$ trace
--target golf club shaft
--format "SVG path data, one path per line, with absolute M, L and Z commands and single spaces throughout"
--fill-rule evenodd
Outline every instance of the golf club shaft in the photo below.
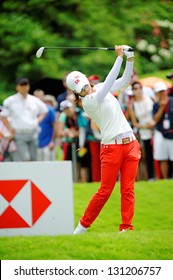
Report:
M 41 47 L 41 49 L 40 47 L 36 53 L 36 57 L 39 58 L 42 56 L 44 50 L 46 49 L 55 50 L 60 49 L 75 50 L 85 50 L 83 49 L 88 50 L 115 50 L 115 48 L 113 47 L 108 47 L 104 48 L 100 47 Z M 125 47 L 126 49 L 126 51 L 133 51 L 134 49 L 130 47 Z
M 80 49 L 83 50 L 81 49 L 92 50 L 115 50 L 115 48 L 113 47 L 104 47 L 106 48 L 102 47 L 44 47 L 44 49 L 63 49 L 76 50 Z M 133 48 L 129 48 L 128 51 L 132 51 L 134 50 Z

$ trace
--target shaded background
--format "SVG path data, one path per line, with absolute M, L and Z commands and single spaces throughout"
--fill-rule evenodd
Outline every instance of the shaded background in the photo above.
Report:
M 2 0 L 0 3 L 0 59 L 1 63 L 0 70 L 0 103 L 5 96 L 15 92 L 15 79 L 20 76 L 25 76 L 29 78 L 31 82 L 31 91 L 38 86 L 45 89 L 46 93 L 57 95 L 62 92 L 63 88 L 61 80 L 65 73 L 74 69 L 84 72 L 88 76 L 94 73 L 98 73 L 103 80 L 113 64 L 115 56 L 114 51 L 60 50 L 45 50 L 41 59 L 37 59 L 35 55 L 36 51 L 42 46 L 77 46 L 86 47 L 90 46 L 103 47 L 112 47 L 116 44 L 128 44 L 135 48 L 135 67 L 140 75 L 151 73 L 155 71 L 164 70 L 173 68 L 173 23 L 172 19 L 173 7 L 173 2 L 164 0 L 118 0 L 114 1 L 108 0 L 97 0 L 93 1 L 87 0 L 70 0 L 66 1 L 62 0 L 27 0 L 23 1 L 17 0 Z

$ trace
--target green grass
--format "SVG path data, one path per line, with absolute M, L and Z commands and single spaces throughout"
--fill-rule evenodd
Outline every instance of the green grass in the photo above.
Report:
M 105 206 L 97 219 L 90 229 L 84 235 L 72 236 L 53 236 L 17 237 L 0 237 L 0 258 L 4 260 L 17 260 L 15 259 L 33 260 L 105 260 L 173 260 L 173 180 L 161 180 L 151 183 L 142 181 L 136 183 L 136 206 L 134 219 L 135 231 L 123 233 L 118 233 L 118 226 L 120 222 L 120 205 L 119 184 L 118 182 L 111 197 Z M 86 206 L 93 193 L 96 191 L 99 185 L 98 183 L 88 183 L 86 184 L 74 184 L 75 225 L 76 225 Z

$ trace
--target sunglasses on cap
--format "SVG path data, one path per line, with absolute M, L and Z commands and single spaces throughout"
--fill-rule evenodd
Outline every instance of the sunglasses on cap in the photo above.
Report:
M 88 85 L 85 85 L 85 87 L 84 85 L 79 93 L 74 90 L 73 91 L 75 94 L 80 95 L 84 90 L 85 92 L 85 88 L 86 89 Z
M 84 86 L 83 86 L 80 93 L 84 91 L 85 91 L 88 86 L 88 84 Z

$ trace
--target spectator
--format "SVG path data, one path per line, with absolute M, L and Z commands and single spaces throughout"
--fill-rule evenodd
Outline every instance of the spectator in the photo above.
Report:
M 154 134 L 154 159 L 158 161 L 160 161 L 160 165 L 161 173 L 163 179 L 167 179 L 168 178 L 169 170 L 169 166 L 168 161 L 173 161 L 173 97 L 168 95 L 168 89 L 166 85 L 162 82 L 159 82 L 154 85 L 154 89 L 156 96 L 156 100 L 158 100 L 154 103 L 153 110 L 153 117 L 156 123 Z
M 173 96 L 173 69 L 172 72 L 167 75 L 166 77 L 171 80 L 172 85 L 168 90 L 168 94 L 171 96 Z
M 73 101 L 71 100 L 73 95 L 72 94 L 71 90 L 67 87 L 66 80 L 66 76 L 67 78 L 68 73 L 66 73 L 63 78 L 62 81 L 63 85 L 65 89 L 65 91 L 64 92 L 59 94 L 57 98 L 58 105 L 57 108 L 57 117 L 58 119 L 61 112 L 60 107 L 60 103 L 65 100 L 68 100 Z M 58 158 L 61 159 L 62 157 L 63 152 L 62 149 L 63 144 L 62 141 L 62 137 L 59 137 L 58 135 L 57 140 L 57 150 Z M 60 158 L 59 156 L 60 154 Z
M 73 177 L 74 181 L 78 181 L 79 180 L 79 176 L 77 166 L 77 155 L 76 151 L 79 147 L 79 129 L 77 121 L 77 113 L 76 115 L 74 104 L 69 100 L 65 100 L 60 103 L 60 108 L 61 112 L 58 121 L 58 136 L 62 139 L 63 159 L 64 160 L 71 160 L 73 164 Z
M 77 121 L 79 129 L 79 143 L 78 160 L 80 167 L 80 180 L 81 182 L 85 182 L 90 181 L 90 170 L 91 164 L 90 153 L 88 143 L 88 138 L 87 140 L 89 129 L 90 123 L 89 119 L 87 115 L 84 111 L 82 105 L 82 101 L 80 98 L 77 103 L 76 111 L 77 113 Z
M 37 98 L 29 94 L 30 84 L 29 80 L 26 78 L 20 78 L 16 80 L 16 87 L 17 93 L 5 99 L 3 103 L 4 108 L 1 114 L 2 120 L 4 124 L 10 132 L 10 137 L 15 139 L 16 146 L 17 150 L 13 155 L 15 161 L 36 161 L 37 159 L 38 132 L 39 124 L 47 114 L 47 108 L 45 104 Z
M 48 111 L 47 115 L 45 117 L 40 123 L 39 128 L 40 126 L 39 132 L 38 145 L 37 156 L 39 161 L 51 161 L 55 160 L 55 154 L 56 126 L 56 114 L 55 110 L 57 106 L 56 98 L 52 95 L 45 95 L 44 91 L 42 90 L 36 89 L 33 94 L 45 103 L 47 107 Z
M 75 143 L 77 143 L 77 149 L 78 147 L 79 127 L 78 128 L 77 120 L 77 116 L 75 110 L 75 108 L 72 102 L 68 100 L 65 100 L 60 103 L 60 107 L 61 113 L 59 117 L 58 134 L 59 136 L 63 138 L 64 154 L 64 158 L 62 159 L 67 160 L 72 159 L 72 153 L 70 148 L 70 144 L 74 142 Z
M 16 150 L 16 146 L 14 141 L 12 137 L 11 139 L 10 133 L 7 128 L 3 123 L 0 115 L 0 154 L 1 158 L 0 161 L 13 161 L 13 154 Z M 2 112 L 3 108 L 4 107 L 0 106 L 0 112 Z
M 54 95 L 49 94 L 45 94 L 47 95 L 44 95 L 43 101 L 47 104 L 45 105 L 51 106 L 55 111 L 57 109 L 58 105 L 58 104 Z
M 144 95 L 143 92 L 143 88 L 140 82 L 136 81 L 131 85 L 134 98 L 132 102 L 129 107 L 129 111 L 131 122 L 132 120 L 132 125 L 138 129 L 139 129 L 139 135 L 141 142 L 141 147 L 143 147 L 145 156 L 144 157 L 146 161 L 147 176 L 148 180 L 152 181 L 154 178 L 153 151 L 152 144 L 153 130 L 154 124 L 152 111 L 153 109 L 153 100 L 149 97 Z
M 154 101 L 155 99 L 155 95 L 153 89 L 149 88 L 151 87 L 145 86 L 143 84 L 143 95 L 146 96 L 147 96 L 153 99 Z M 130 84 L 132 85 L 134 82 L 139 81 L 139 76 L 137 72 L 138 71 L 134 71 L 134 72 L 131 79 Z
M 71 90 L 69 89 L 66 83 L 66 79 L 69 73 L 66 73 L 63 78 L 62 81 L 63 85 L 65 89 L 66 90 L 62 93 L 58 95 L 57 99 L 58 105 L 57 110 L 60 114 L 61 109 L 60 111 L 60 103 L 65 100 L 69 98 L 67 97 L 72 94 Z
M 122 88 L 118 96 L 118 99 L 121 107 L 127 119 L 129 118 L 128 112 L 127 108 L 128 108 L 130 101 L 131 103 L 132 93 L 132 86 L 131 86 L 134 82 L 139 81 L 139 77 L 137 71 L 134 70 L 130 81 L 130 86 L 129 86 L 126 88 Z M 153 102 L 155 97 L 154 91 L 151 88 L 147 86 L 143 86 L 143 95 L 149 97 L 153 99 Z
M 76 111 L 77 113 L 77 120 L 79 128 L 79 151 L 78 153 L 80 157 L 82 157 L 87 153 L 86 142 L 87 135 L 89 124 L 89 119 L 88 119 L 86 114 L 83 109 L 82 104 L 82 102 L 80 98 L 77 103 Z

